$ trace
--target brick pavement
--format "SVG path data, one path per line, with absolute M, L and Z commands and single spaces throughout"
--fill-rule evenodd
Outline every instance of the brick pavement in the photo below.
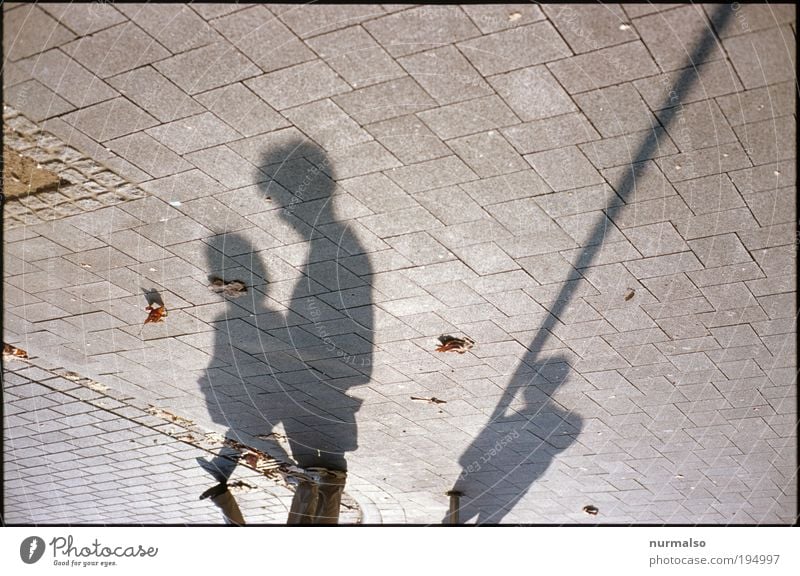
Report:
M 682 6 L 664 5 L 530 6 L 54 5 L 4 4 L 4 102 L 59 140 L 138 187 L 142 198 L 11 230 L 4 217 L 4 341 L 102 382 L 113 391 L 158 406 L 288 458 L 306 445 L 348 451 L 347 462 L 384 522 L 439 522 L 447 509 L 446 489 L 463 489 L 464 516 L 491 522 L 786 523 L 796 520 L 795 173 L 795 10 L 790 5 Z M 207 289 L 209 273 L 247 281 L 248 297 L 229 301 Z M 145 289 L 159 291 L 170 312 L 165 323 L 142 328 Z M 439 334 L 468 335 L 477 344 L 464 356 L 433 352 Z M 289 443 L 258 437 L 291 430 Z M 442 398 L 445 405 L 410 400 L 410 396 Z M 580 511 L 588 503 L 601 509 L 596 519 Z

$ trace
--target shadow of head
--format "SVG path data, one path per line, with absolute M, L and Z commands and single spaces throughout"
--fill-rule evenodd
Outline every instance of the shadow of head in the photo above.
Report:
M 258 168 L 268 178 L 260 184 L 261 191 L 271 200 L 273 205 L 280 208 L 282 216 L 297 215 L 302 218 L 303 214 L 313 208 L 318 213 L 330 211 L 330 203 L 325 201 L 333 194 L 335 189 L 334 174 L 329 158 L 323 150 L 308 140 L 296 139 L 269 150 L 262 155 Z
M 555 400 L 553 395 L 559 387 L 567 385 L 575 373 L 563 357 L 555 357 L 531 363 L 522 362 L 509 383 L 507 391 L 488 422 L 459 459 L 462 471 L 453 489 L 462 493 L 459 510 L 460 522 L 474 519 L 478 523 L 498 523 L 522 498 L 551 465 L 556 456 L 574 442 L 582 430 L 582 419 Z
M 253 245 L 251 241 L 239 233 L 223 233 L 205 239 L 205 263 L 209 284 L 217 277 L 225 282 L 242 281 L 248 288 L 267 285 L 267 274 L 261 258 L 258 253 L 260 248 Z

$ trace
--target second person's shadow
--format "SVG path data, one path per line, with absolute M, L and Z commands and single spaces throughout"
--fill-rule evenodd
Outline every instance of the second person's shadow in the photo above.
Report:
M 372 367 L 373 316 L 370 286 L 361 279 L 372 271 L 361 244 L 334 209 L 335 193 L 334 174 L 323 151 L 305 141 L 297 141 L 266 152 L 258 168 L 268 178 L 258 185 L 267 210 L 252 219 L 281 245 L 266 252 L 237 233 L 221 234 L 206 241 L 208 274 L 225 282 L 242 281 L 248 290 L 242 297 L 231 298 L 222 292 L 219 297 L 228 301 L 224 312 L 211 324 L 216 328 L 213 359 L 200 384 L 212 419 L 228 428 L 227 437 L 246 444 L 252 437 L 273 437 L 270 454 L 303 467 L 321 467 L 333 470 L 347 470 L 346 454 L 358 448 L 356 416 L 362 402 L 347 393 L 353 387 L 369 383 Z M 269 263 L 276 264 L 274 276 Z

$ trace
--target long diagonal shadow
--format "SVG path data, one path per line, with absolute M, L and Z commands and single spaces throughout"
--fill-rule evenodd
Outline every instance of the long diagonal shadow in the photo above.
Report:
M 459 514 L 463 520 L 476 519 L 476 523 L 498 523 L 520 500 L 549 466 L 556 454 L 571 444 L 577 437 L 582 427 L 582 419 L 559 405 L 550 397 L 571 371 L 564 357 L 539 358 L 539 354 L 557 321 L 575 295 L 576 282 L 564 282 L 547 316 L 528 347 L 528 351 L 498 402 L 487 424 L 458 460 L 463 469 L 453 489 L 462 493 Z M 607 219 L 612 220 L 626 207 L 647 160 L 655 156 L 664 133 L 677 119 L 681 110 L 680 103 L 697 82 L 699 74 L 694 63 L 704 61 L 716 44 L 713 28 L 721 33 L 734 13 L 731 6 L 721 5 L 710 18 L 713 27 L 706 30 L 688 60 L 690 66 L 681 73 L 667 97 L 667 107 L 657 115 L 664 131 L 653 129 L 643 141 L 616 189 L 623 203 L 607 207 L 604 215 L 593 228 L 588 245 L 583 248 L 579 258 L 582 267 L 590 267 L 601 249 Z M 522 406 L 512 404 L 521 389 L 523 396 Z

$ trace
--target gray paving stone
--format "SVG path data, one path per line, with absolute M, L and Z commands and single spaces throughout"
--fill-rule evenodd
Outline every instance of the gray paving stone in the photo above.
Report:
M 64 116 L 64 120 L 96 140 L 101 142 L 109 140 L 151 127 L 158 124 L 157 120 L 124 98 L 115 98 L 115 99 L 81 109 Z
M 581 150 L 585 153 L 595 166 L 601 169 L 611 167 L 628 165 L 677 153 L 678 150 L 665 131 L 660 128 L 653 129 L 600 140 L 596 140 L 580 145 Z M 646 143 L 654 140 L 657 144 L 646 149 L 641 148 Z M 660 165 L 663 172 L 665 169 Z
M 525 158 L 554 191 L 558 191 L 579 188 L 603 182 L 603 178 L 575 145 L 569 147 L 526 155 Z
M 736 136 L 730 128 L 718 106 L 712 101 L 690 104 L 680 108 L 674 119 L 669 125 L 667 130 L 672 140 L 683 153 L 693 150 L 726 143 L 736 140 Z
M 208 24 L 187 6 L 146 4 L 148 5 L 120 5 L 118 9 L 151 35 L 159 42 L 174 54 L 212 43 L 220 38 Z
M 524 121 L 536 120 L 576 111 L 575 105 L 545 66 L 534 66 L 511 72 L 490 77 L 489 81 L 492 86 L 518 116 Z
M 172 150 L 181 155 L 235 140 L 240 136 L 233 129 L 209 112 L 200 114 L 155 127 L 145 132 Z
M 216 19 L 211 22 L 214 28 L 264 71 L 268 72 L 314 59 L 314 53 L 282 23 L 263 6 L 256 5 Z
M 517 150 L 523 154 L 542 151 L 595 140 L 600 137 L 582 113 L 578 112 L 535 121 L 504 129 L 503 133 L 511 142 Z
M 109 79 L 109 83 L 135 103 L 163 122 L 167 122 L 202 112 L 202 107 L 195 102 L 182 91 L 156 71 L 149 65 L 129 72 L 115 76 Z
M 432 108 L 436 105 L 435 101 L 427 95 L 411 77 L 406 77 L 367 87 L 334 97 L 333 100 L 347 112 L 353 119 L 362 124 L 367 124 L 401 116 Z
M 363 21 L 376 18 L 384 14 L 384 10 L 389 12 L 388 6 L 383 7 L 376 5 L 351 5 L 299 6 L 288 7 L 288 6 L 272 4 L 268 7 L 275 13 L 301 38 L 306 38 L 356 24 Z
M 627 17 L 620 6 L 604 6 L 582 5 L 579 10 L 566 6 L 550 6 L 544 9 L 548 16 L 576 54 L 585 52 L 637 39 L 637 35 L 631 26 L 627 24 Z
M 625 229 L 624 233 L 642 255 L 646 257 L 655 256 L 685 251 L 689 248 L 686 243 L 669 222 L 663 222 L 661 223 L 638 227 L 629 228 Z
M 477 179 L 476 175 L 455 155 L 443 158 L 403 167 L 391 169 L 385 173 L 390 178 L 398 185 L 411 194 L 452 185 Z
M 750 255 L 741 243 L 735 234 L 722 234 L 724 235 L 711 236 L 691 241 L 689 243 L 693 252 L 707 268 L 711 267 L 735 264 L 748 263 L 752 261 Z
M 441 226 L 441 224 L 422 207 L 404 209 L 389 213 L 365 217 L 360 219 L 363 224 L 378 236 L 382 238 L 431 229 Z
M 669 71 L 643 79 L 634 80 L 634 85 L 644 99 L 648 106 L 653 110 L 659 110 L 705 100 L 713 97 L 739 93 L 743 89 L 728 60 L 716 60 L 677 70 Z M 687 87 L 686 82 L 691 82 Z
M 490 131 L 484 133 L 455 139 L 448 141 L 449 147 L 481 177 L 489 177 L 516 172 L 525 169 L 528 165 L 524 160 L 504 138 L 501 134 L 495 131 Z
M 103 101 L 116 96 L 117 92 L 96 76 L 84 68 L 76 61 L 67 56 L 59 50 L 48 50 L 30 61 L 30 75 L 74 105 L 83 107 Z
M 481 35 L 479 31 L 463 11 L 458 6 L 422 6 L 367 22 L 364 26 L 367 30 L 392 56 L 397 57 L 435 48 L 441 45 Z
M 723 284 L 735 281 L 742 281 L 763 278 L 763 273 L 758 265 L 755 262 L 750 261 L 738 264 L 704 269 L 699 271 L 691 272 L 689 276 L 694 284 L 699 287 L 712 285 Z
M 634 25 L 641 35 L 643 41 L 653 55 L 659 66 L 665 70 L 671 70 L 685 66 L 689 53 L 699 63 L 722 58 L 723 54 L 719 46 L 715 43 L 701 55 L 694 54 L 694 49 L 706 33 L 710 25 L 701 6 L 688 6 L 679 9 L 671 10 L 635 19 Z
M 449 155 L 451 150 L 414 115 L 410 115 L 391 119 L 368 125 L 364 128 L 404 164 L 411 164 Z
M 794 113 L 796 108 L 792 83 L 787 82 L 750 90 L 744 90 L 732 95 L 718 97 L 716 100 L 726 117 L 730 125 L 735 127 L 744 124 L 773 119 L 785 115 Z
M 459 186 L 482 206 L 505 201 L 547 194 L 552 191 L 542 178 L 533 170 L 524 170 L 519 172 L 483 179 L 473 182 L 463 183 Z
M 34 79 L 16 85 L 5 91 L 4 100 L 9 103 L 28 117 L 37 122 L 75 110 L 74 106 Z
M 425 232 L 417 232 L 415 233 L 405 234 L 387 239 L 387 242 L 399 252 L 408 258 L 416 265 L 425 265 L 449 259 L 453 257 L 449 251 Z
M 247 86 L 274 108 L 280 110 L 350 91 L 350 87 L 338 77 L 334 71 L 323 61 L 315 60 L 272 72 L 246 82 Z
M 109 4 L 87 5 L 70 5 L 66 6 L 60 3 L 39 3 L 39 7 L 46 11 L 63 25 L 81 36 L 93 33 L 125 21 L 125 17 L 113 6 Z M 42 50 L 41 45 L 37 50 Z
M 378 142 L 371 140 L 363 143 L 336 149 L 329 154 L 328 158 L 333 166 L 336 166 L 336 178 L 347 178 L 390 169 L 401 166 L 401 163 Z
M 724 174 L 720 174 L 676 183 L 675 187 L 695 214 L 699 215 L 724 211 L 745 206 L 744 202 L 728 176 Z
M 8 59 L 14 61 L 65 44 L 76 37 L 73 33 L 35 5 L 28 5 L 9 13 L 4 13 L 4 30 L 3 51 Z
M 686 272 L 702 268 L 701 264 L 692 252 L 680 252 L 682 253 L 671 254 L 642 259 L 638 261 L 629 262 L 625 265 L 637 279 L 652 277 L 667 274 L 675 274 L 681 272 Z
M 796 199 L 793 193 L 793 188 L 784 188 L 769 192 L 765 192 L 754 194 L 748 194 L 744 196 L 745 201 L 753 214 L 762 226 L 766 227 L 790 221 L 796 212 Z
M 626 83 L 576 95 L 575 101 L 604 137 L 611 137 L 633 132 L 650 129 L 657 125 L 657 121 L 631 83 Z
M 364 142 L 371 139 L 370 135 L 351 119 L 345 112 L 329 99 L 326 99 L 300 106 L 284 111 L 284 115 L 296 126 L 301 129 L 325 149 L 331 150 Z
M 544 19 L 545 16 L 540 7 L 533 5 L 479 5 L 465 5 L 461 7 L 481 31 L 486 34 L 509 28 L 525 25 L 532 22 Z
M 417 113 L 419 117 L 441 138 L 445 140 L 484 131 L 508 126 L 519 122 L 511 110 L 496 96 L 489 96 L 461 103 L 457 103 Z
M 153 65 L 157 70 L 172 81 L 188 94 L 195 94 L 223 86 L 255 76 L 261 73 L 260 69 L 227 42 L 218 42 L 213 44 L 194 49 L 157 62 Z
M 398 60 L 403 67 L 439 104 L 449 104 L 492 94 L 492 90 L 481 76 L 454 46 L 447 46 L 402 58 Z
M 750 162 L 740 143 L 735 142 L 661 158 L 657 162 L 662 171 L 672 183 L 731 171 L 751 166 Z
M 473 221 L 487 217 L 487 213 L 461 189 L 455 186 L 441 188 L 415 194 L 414 199 L 442 222 L 447 225 Z
M 84 37 L 63 47 L 64 51 L 103 79 L 168 57 L 170 54 L 148 34 L 131 22 L 126 22 L 92 35 Z
M 684 238 L 688 240 L 707 236 L 711 234 L 723 234 L 757 228 L 758 224 L 748 209 L 744 208 L 740 208 L 725 211 L 690 217 L 682 220 L 675 221 L 676 226 Z
M 553 63 L 548 66 L 550 70 L 570 94 L 575 94 L 641 78 L 652 75 L 658 72 L 656 66 L 642 43 L 637 41 L 561 60 Z
M 406 75 L 400 67 L 360 26 L 355 26 L 310 39 L 306 42 L 320 57 L 324 59 L 354 88 L 358 88 Z
M 498 32 L 463 42 L 457 43 L 458 47 L 482 75 L 487 76 L 529 66 L 548 62 L 569 56 L 571 52 L 549 21 L 540 21 L 532 24 Z
M 748 89 L 794 79 L 795 62 L 792 56 L 795 50 L 795 38 L 790 28 L 783 26 L 772 30 L 755 32 L 734 37 L 723 40 L 723 45 L 745 87 Z
M 504 252 L 493 241 L 481 244 L 476 244 L 466 247 L 453 249 L 458 258 L 478 274 L 482 276 L 519 269 L 519 265 Z M 497 306 L 497 302 L 490 300 L 492 302 Z M 503 311 L 503 307 L 498 307 Z
M 127 136 L 107 142 L 107 147 L 128 160 L 132 162 L 152 176 L 158 178 L 184 171 L 190 169 L 191 165 L 176 154 L 171 150 L 143 132 L 138 132 Z
M 794 122 L 777 122 L 773 119 L 743 125 L 736 128 L 736 134 L 754 165 L 758 165 L 783 160 L 791 159 L 796 157 L 795 143 L 796 139 L 796 128 Z

